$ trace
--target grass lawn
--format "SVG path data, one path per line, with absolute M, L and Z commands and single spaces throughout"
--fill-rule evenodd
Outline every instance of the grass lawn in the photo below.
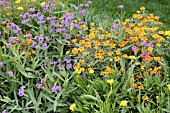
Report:
M 132 16 L 132 14 L 136 13 L 137 9 L 138 11 L 140 7 L 143 6 L 151 13 L 156 14 L 154 15 L 160 16 L 160 21 L 167 24 L 163 26 L 166 29 L 170 29 L 170 0 L 92 0 L 93 3 L 91 7 L 95 9 L 94 12 L 96 15 L 99 14 L 104 16 L 108 16 L 112 18 L 112 17 L 115 18 L 115 14 L 117 10 L 118 12 L 117 6 L 121 4 L 124 5 L 124 9 L 122 10 L 126 11 L 126 15 L 125 18 L 128 18 Z M 72 3 L 78 4 L 79 3 L 83 3 L 84 0 L 67 0 L 67 2 Z

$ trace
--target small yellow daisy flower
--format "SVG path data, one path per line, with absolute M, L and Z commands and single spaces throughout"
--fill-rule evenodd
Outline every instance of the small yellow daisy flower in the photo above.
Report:
M 75 111 L 76 105 L 75 103 L 74 103 L 70 105 L 70 109 L 73 113 Z
M 20 10 L 24 10 L 24 8 L 23 7 L 19 7 L 16 9 Z
M 120 106 L 127 106 L 128 101 L 124 100 L 122 102 L 121 100 Z
M 114 80 L 112 79 L 108 80 L 107 79 L 107 84 L 108 82 L 111 86 L 113 84 Z
M 40 6 L 44 6 L 46 3 L 47 2 L 42 2 L 41 1 Z

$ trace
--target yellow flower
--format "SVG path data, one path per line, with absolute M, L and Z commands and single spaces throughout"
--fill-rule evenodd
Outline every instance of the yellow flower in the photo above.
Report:
M 76 105 L 75 103 L 74 103 L 70 105 L 70 109 L 73 113 L 75 111 Z
M 165 31 L 165 35 L 170 36 L 170 31 Z
M 135 12 L 139 13 L 142 12 L 138 10 Z
M 170 84 L 167 85 L 167 86 L 170 91 Z
M 36 0 L 31 0 L 31 2 L 36 2 Z
M 145 67 L 146 66 L 141 66 L 143 65 L 140 66 L 143 71 Z
M 162 45 L 159 43 L 157 43 L 156 46 L 159 47 Z
M 110 50 L 107 54 L 109 55 L 107 56 L 112 56 L 113 52 L 111 51 Z
M 111 58 L 110 61 L 111 62 L 114 60 Z
M 42 2 L 41 1 L 40 6 L 44 6 L 46 3 L 47 2 Z
M 147 95 L 146 96 L 142 96 L 143 101 L 144 100 L 148 100 L 149 98 Z
M 125 101 L 121 101 L 120 106 L 127 106 L 128 101 L 124 100 Z
M 75 69 L 75 71 L 78 75 L 79 74 L 81 73 L 81 69 Z
M 113 84 L 114 80 L 112 79 L 108 80 L 107 79 L 107 84 L 108 82 L 111 86 Z
M 145 10 L 145 7 L 141 7 L 140 10 L 143 11 Z
M 129 18 L 124 21 L 126 22 L 130 22 L 130 19 Z
M 18 0 L 14 2 L 17 4 L 20 4 L 21 0 Z
M 86 48 L 91 48 L 91 43 L 90 42 L 86 42 L 85 45 Z
M 151 47 L 149 47 L 147 48 L 148 52 L 152 52 L 153 50 L 153 48 Z
M 80 64 L 84 63 L 84 60 L 80 60 L 80 62 L 79 60 Z
M 129 56 L 127 54 L 123 54 L 123 57 L 126 58 Z
M 66 54 L 70 53 L 70 51 L 66 51 Z
M 94 26 L 96 24 L 93 22 L 89 24 L 92 26 Z
M 75 39 L 70 40 L 74 43 L 78 40 L 76 39 Z
M 23 7 L 19 7 L 16 9 L 20 10 L 24 10 Z
M 121 51 L 120 53 L 120 50 L 117 50 L 116 53 L 116 55 L 120 55 Z
M 80 69 L 83 73 L 85 69 L 84 68 L 80 68 Z
M 94 70 L 92 68 L 88 68 L 88 70 L 90 74 L 94 73 Z
M 72 51 L 73 54 L 77 54 L 78 53 L 78 49 L 77 48 L 73 48 Z
M 129 56 L 130 59 L 136 59 L 136 57 L 134 56 Z

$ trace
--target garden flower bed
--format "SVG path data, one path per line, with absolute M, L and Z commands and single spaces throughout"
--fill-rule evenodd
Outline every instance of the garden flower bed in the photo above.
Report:
M 0 110 L 3 113 L 13 112 L 34 113 L 44 113 L 48 112 L 55 113 L 67 113 L 72 112 L 83 113 L 100 112 L 98 113 L 141 112 L 147 113 L 154 112 L 170 112 L 170 84 L 169 80 L 170 76 L 170 56 L 170 41 L 169 43 L 170 31 L 162 29 L 163 23 L 159 21 L 160 17 L 148 12 L 143 6 L 130 18 L 123 18 L 126 13 L 122 10 L 125 6 L 121 5 L 117 6 L 118 11 L 114 20 L 103 19 L 96 17 L 91 8 L 92 1 L 86 1 L 77 5 L 64 3 L 58 0 L 49 0 L 45 2 L 42 0 L 23 0 L 9 1 L 4 0 L 0 2 L 0 28 L 1 32 L 0 45 Z

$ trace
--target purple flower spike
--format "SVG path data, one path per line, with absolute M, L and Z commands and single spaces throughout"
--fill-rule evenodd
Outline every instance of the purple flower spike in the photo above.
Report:
M 75 10 L 78 10 L 78 7 L 75 7 Z
M 92 1 L 89 1 L 86 3 L 91 4 L 92 4 Z
M 119 5 L 118 8 L 121 9 L 123 8 L 123 5 Z
M 117 23 L 121 22 L 118 20 L 113 21 L 116 23 Z
M 68 34 L 66 34 L 65 37 L 66 39 L 70 39 L 71 36 Z
M 0 62 L 0 67 L 4 66 L 3 65 L 3 62 Z
M 72 61 L 66 58 L 63 60 L 67 63 L 70 63 Z
M 80 7 L 83 7 L 84 5 L 85 4 L 80 4 Z
M 42 84 L 37 83 L 36 86 L 39 90 L 42 86 Z
M 67 64 L 66 69 L 68 70 L 72 68 L 72 64 Z
M 56 90 L 61 91 L 61 87 L 59 86 L 55 86 L 53 87 L 52 87 L 51 91 L 53 94 Z
M 145 45 L 147 43 L 143 41 L 142 43 L 141 41 L 141 45 Z
M 25 86 L 21 86 L 19 90 L 18 94 L 20 97 L 24 95 L 24 93 L 25 89 L 24 91 Z
M 53 31 L 53 29 L 51 29 L 50 28 L 49 33 L 52 33 Z
M 88 5 L 90 4 L 85 4 L 86 7 L 90 6 Z
M 2 113 L 7 113 L 7 110 L 3 110 Z
M 36 76 L 39 72 L 37 69 L 35 72 Z
M 7 72 L 7 73 L 11 78 L 13 76 L 13 72 L 11 71 Z
M 133 46 L 131 49 L 134 51 L 138 50 L 137 49 L 137 46 Z
M 87 12 L 87 10 L 80 10 L 80 12 L 78 13 L 82 14 L 86 14 Z
M 50 40 L 50 38 L 48 37 L 46 37 L 46 41 L 49 42 Z
M 47 48 L 47 44 L 45 43 L 43 43 L 42 48 L 45 49 Z
M 2 24 L 5 25 L 6 23 L 6 21 L 2 21 Z

